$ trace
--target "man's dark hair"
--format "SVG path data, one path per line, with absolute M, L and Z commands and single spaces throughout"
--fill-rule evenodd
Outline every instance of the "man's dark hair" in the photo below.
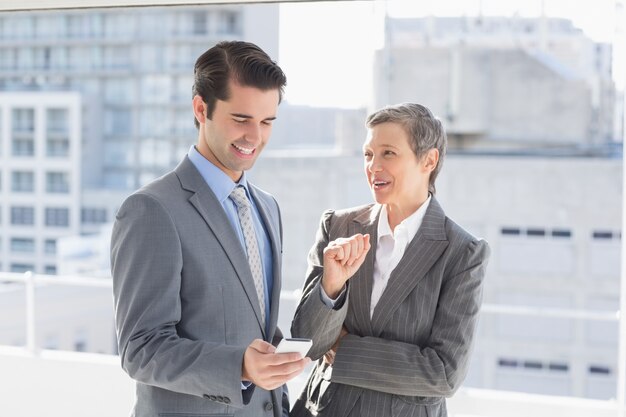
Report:
M 286 76 L 278 65 L 260 48 L 254 44 L 242 41 L 222 41 L 203 53 L 197 60 L 194 67 L 194 84 L 192 90 L 192 96 L 199 95 L 207 105 L 207 118 L 211 120 L 217 99 L 224 101 L 229 100 L 230 92 L 228 86 L 230 79 L 243 86 L 254 87 L 265 91 L 277 89 L 279 93 L 279 103 L 282 99 L 283 92 L 286 81 Z M 195 126 L 199 128 L 199 122 L 194 118 Z

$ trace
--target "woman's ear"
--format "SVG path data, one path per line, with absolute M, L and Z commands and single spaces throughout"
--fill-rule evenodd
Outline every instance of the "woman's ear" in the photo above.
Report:
M 425 155 L 423 159 L 423 166 L 426 172 L 432 172 L 437 166 L 437 165 L 439 158 L 439 152 L 437 149 L 433 148 L 428 151 Z

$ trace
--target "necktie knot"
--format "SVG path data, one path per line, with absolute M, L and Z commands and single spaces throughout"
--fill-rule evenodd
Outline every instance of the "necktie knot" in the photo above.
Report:
M 247 208 L 251 205 L 247 197 L 245 190 L 242 186 L 236 186 L 232 192 L 231 191 L 230 197 L 237 206 L 237 208 Z

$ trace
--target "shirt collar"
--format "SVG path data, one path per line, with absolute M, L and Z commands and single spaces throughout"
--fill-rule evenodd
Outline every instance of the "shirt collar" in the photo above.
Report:
M 222 203 L 228 198 L 235 187 L 239 185 L 243 186 L 250 199 L 250 194 L 247 182 L 246 172 L 244 170 L 243 174 L 238 183 L 233 182 L 231 178 L 219 168 L 200 154 L 194 145 L 192 145 L 188 153 L 188 157 L 199 172 L 209 187 L 221 203 Z
M 388 217 L 386 205 L 382 205 L 382 207 L 379 218 L 377 230 L 378 234 L 378 240 L 386 236 L 389 236 L 395 239 L 399 231 L 406 230 L 407 242 L 412 240 L 421 225 L 427 209 L 431 200 L 432 195 L 430 193 L 427 199 L 417 210 L 404 220 L 396 227 L 394 232 L 392 232 L 388 221 Z

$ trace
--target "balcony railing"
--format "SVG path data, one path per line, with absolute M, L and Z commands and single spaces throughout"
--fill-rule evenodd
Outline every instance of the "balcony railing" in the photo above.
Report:
M 112 288 L 112 280 L 105 278 L 93 278 L 77 276 L 46 276 L 28 272 L 21 274 L 0 272 L 0 282 L 22 283 L 25 287 L 26 347 L 0 347 L 0 369 L 6 370 L 10 376 L 0 388 L 8 400 L 0 402 L 0 415 L 17 410 L 25 405 L 19 394 L 21 383 L 29 384 L 28 394 L 35 398 L 48 397 L 55 393 L 54 403 L 41 408 L 41 404 L 36 402 L 21 409 L 21 413 L 11 415 L 41 415 L 43 409 L 48 417 L 74 415 L 63 405 L 71 401 L 78 410 L 83 402 L 93 410 L 94 386 L 113 386 L 110 396 L 95 396 L 103 407 L 94 416 L 114 415 L 119 409 L 129 410 L 132 406 L 132 382 L 122 371 L 117 356 L 86 353 L 53 351 L 42 349 L 36 345 L 35 290 L 38 285 L 78 286 L 96 288 Z M 596 400 L 470 388 L 462 388 L 449 402 L 450 417 L 546 417 L 551 416 L 586 417 L 625 417 L 624 405 L 614 400 Z M 572 309 L 544 308 L 485 304 L 482 309 L 483 314 L 534 316 L 545 318 L 570 318 L 594 321 L 616 322 L 620 320 L 620 312 L 598 312 Z M 300 296 L 299 291 L 283 291 L 280 298 L 282 303 L 296 303 Z M 304 374 L 291 383 L 292 396 L 296 396 L 305 379 Z M 624 378 L 624 364 L 619 364 L 618 379 Z M 619 343 L 625 343 L 624 335 L 620 334 Z M 34 414 L 30 414 L 27 409 L 33 410 Z

